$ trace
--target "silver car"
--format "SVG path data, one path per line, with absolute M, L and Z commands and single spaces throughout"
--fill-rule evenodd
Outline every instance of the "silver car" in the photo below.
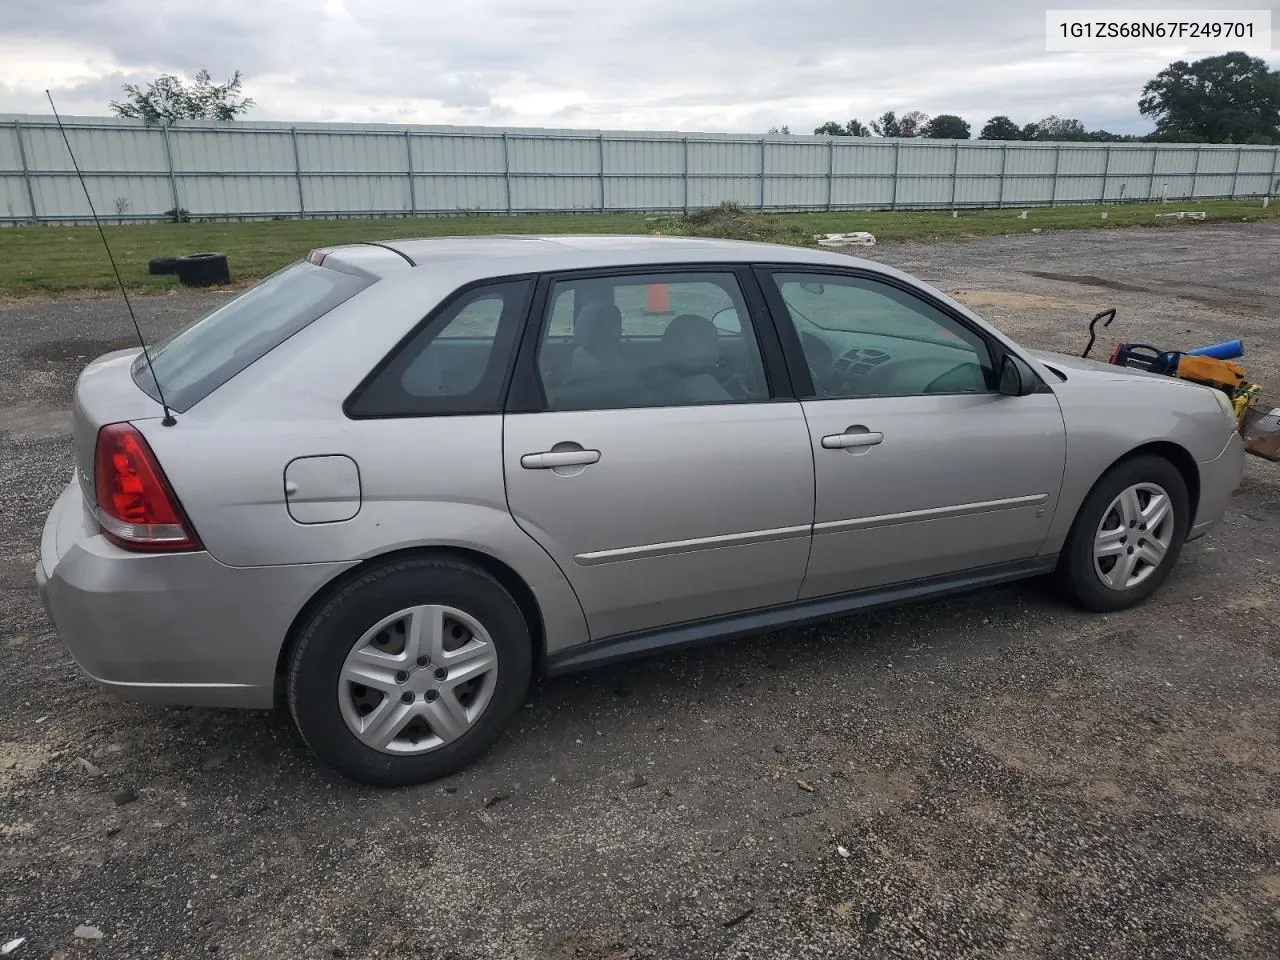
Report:
M 84 672 L 125 699 L 255 709 L 286 703 L 308 745 L 333 768 L 364 782 L 407 785 L 455 772 L 490 748 L 523 702 L 533 679 L 669 648 L 849 614 L 860 609 L 1052 573 L 1072 600 L 1094 611 L 1118 610 L 1146 600 L 1168 575 L 1184 543 L 1219 523 L 1242 472 L 1243 448 L 1224 394 L 1185 381 L 1022 348 L 946 295 L 896 270 L 836 253 L 779 246 L 660 237 L 491 237 L 356 244 L 316 250 L 151 349 L 109 353 L 83 370 L 74 397 L 75 473 L 46 520 L 36 576 L 52 622 Z

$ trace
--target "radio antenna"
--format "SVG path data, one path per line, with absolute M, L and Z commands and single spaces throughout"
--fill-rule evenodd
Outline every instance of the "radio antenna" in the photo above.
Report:
M 175 425 L 176 421 L 164 398 L 163 391 L 151 361 L 150 353 L 143 337 L 133 308 L 112 253 L 101 223 L 96 213 L 87 185 L 76 160 L 67 134 L 50 93 L 46 88 L 46 93 L 58 127 L 72 161 L 74 169 L 87 201 L 93 219 L 105 248 L 116 280 L 126 306 L 150 373 L 157 390 L 157 395 L 165 416 L 161 422 L 166 427 Z

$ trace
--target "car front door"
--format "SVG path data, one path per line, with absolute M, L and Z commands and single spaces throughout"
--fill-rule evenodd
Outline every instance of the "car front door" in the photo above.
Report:
M 763 312 L 749 271 L 721 267 L 566 276 L 544 279 L 516 370 L 504 423 L 504 461 L 509 507 L 518 524 L 559 564 L 579 596 L 593 639 L 636 632 L 797 599 L 808 558 L 813 507 L 813 462 L 804 415 L 790 388 L 776 334 L 770 324 L 753 322 Z M 717 327 L 710 318 L 717 315 L 741 321 Z
M 1065 427 L 1056 398 L 1046 387 L 1019 397 L 999 393 L 994 370 L 1001 348 L 985 334 L 923 293 L 894 279 L 870 273 L 829 274 L 782 268 L 759 271 L 807 418 L 815 464 L 816 496 L 813 546 L 801 596 L 806 598 L 888 585 L 1022 560 L 1035 556 L 1048 531 L 1058 497 L 1065 457 Z

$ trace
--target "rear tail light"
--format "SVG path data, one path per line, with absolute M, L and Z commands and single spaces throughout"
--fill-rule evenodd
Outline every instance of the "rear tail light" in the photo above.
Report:
M 148 443 L 139 431 L 128 423 L 113 423 L 100 428 L 97 438 L 95 457 L 96 512 L 101 531 L 108 540 L 125 549 L 142 552 L 165 552 L 200 550 L 201 546 Z

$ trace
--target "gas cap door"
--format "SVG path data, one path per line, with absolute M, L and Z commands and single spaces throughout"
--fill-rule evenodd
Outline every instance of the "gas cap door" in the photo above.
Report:
M 321 455 L 295 458 L 287 464 L 284 473 L 284 486 L 287 508 L 292 519 L 301 524 L 319 524 L 346 521 L 356 516 L 361 506 L 361 488 L 358 468 L 355 461 L 344 455 Z

